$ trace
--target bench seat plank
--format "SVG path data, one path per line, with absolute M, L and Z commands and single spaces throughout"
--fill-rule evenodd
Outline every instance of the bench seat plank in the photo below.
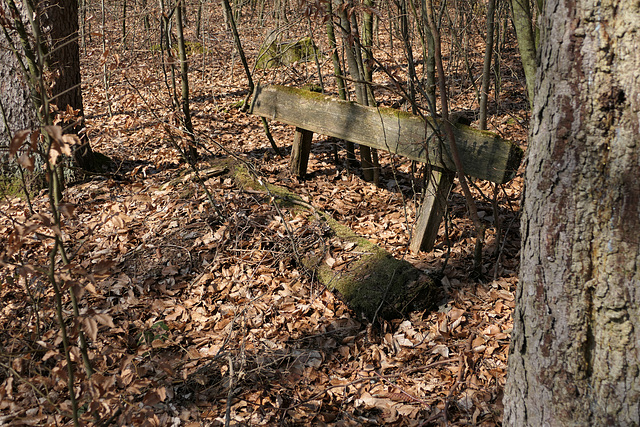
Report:
M 442 143 L 432 129 L 441 129 L 441 120 L 430 118 L 424 119 L 416 115 L 385 107 L 369 107 L 308 91 L 284 86 L 273 85 L 255 88 L 249 113 L 295 126 L 313 132 L 384 150 L 437 167 L 455 171 L 447 143 Z M 502 139 L 492 132 L 477 130 L 461 124 L 454 124 L 454 132 L 465 174 L 501 184 L 507 182 L 514 176 L 522 157 L 523 151 L 515 144 Z

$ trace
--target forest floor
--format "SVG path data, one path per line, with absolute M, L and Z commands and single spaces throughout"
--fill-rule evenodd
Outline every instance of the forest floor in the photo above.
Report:
M 108 173 L 90 177 L 66 189 L 64 199 L 75 207 L 65 215 L 62 235 L 73 262 L 67 271 L 59 268 L 68 285 L 82 290 L 81 312 L 70 333 L 77 334 L 79 323 L 88 337 L 94 373 L 90 380 L 83 376 L 77 347 L 71 352 L 78 371 L 76 392 L 87 423 L 170 425 L 500 425 L 520 248 L 519 211 L 522 170 L 511 182 L 498 188 L 494 211 L 494 184 L 477 181 L 472 188 L 487 235 L 481 276 L 473 274 L 474 229 L 457 182 L 433 252 L 413 254 L 408 250 L 421 185 L 420 170 L 412 173 L 411 161 L 381 152 L 382 175 L 378 186 L 364 181 L 358 169 L 346 169 L 343 147 L 335 164 L 331 143 L 321 135 L 315 135 L 307 178 L 301 181 L 288 173 L 288 155 L 278 157 L 270 147 L 259 118 L 240 112 L 238 106 L 248 93 L 246 79 L 222 20 L 210 17 L 200 52 L 190 54 L 191 110 L 201 156 L 198 164 L 214 206 L 175 147 L 184 147 L 189 138 L 180 129 L 180 114 L 173 111 L 158 51 L 113 45 L 107 56 L 97 35 L 82 54 L 83 93 L 88 132 L 93 149 L 114 159 Z M 49 200 L 43 192 L 32 201 L 37 215 L 30 215 L 25 201 L 19 197 L 1 201 L 0 238 L 5 249 L 0 292 L 0 425 L 49 425 L 65 423 L 70 408 L 66 365 L 57 325 L 53 290 L 37 268 L 48 265 L 51 240 L 33 231 L 45 229 Z M 268 194 L 239 186 L 224 170 L 212 168 L 218 158 L 234 157 L 250 164 L 259 179 L 286 187 L 355 232 L 428 274 L 441 286 L 441 296 L 426 309 L 395 319 L 376 319 L 373 323 L 354 314 L 338 295 L 322 286 L 296 261 L 295 248 L 303 241 L 325 246 L 336 272 L 348 264 L 350 247 L 340 247 L 312 215 L 280 206 Z M 527 106 L 515 42 L 510 34 L 502 55 L 500 104 L 492 97 L 488 129 L 525 148 Z M 459 57 L 447 56 L 452 111 L 477 111 L 477 101 Z M 315 62 L 259 72 L 261 82 L 297 86 L 318 81 Z M 390 55 L 387 32 L 382 34 L 375 54 L 401 78 L 405 69 L 402 51 Z M 255 60 L 265 29 L 251 29 L 246 18 L 242 38 L 251 63 Z M 385 105 L 399 104 L 387 75 L 376 71 L 377 95 Z M 289 154 L 293 128 L 271 121 L 270 128 L 281 150 Z M 471 36 L 471 65 L 476 75 L 482 71 L 483 40 Z M 330 59 L 323 67 L 328 92 L 334 92 Z M 102 64 L 106 62 L 110 77 L 109 100 L 105 95 Z M 21 243 L 10 255 L 6 250 L 19 236 Z M 70 303 L 64 298 L 64 314 L 72 316 Z M 313 24 L 320 34 L 325 24 Z M 109 39 L 118 39 L 115 28 Z

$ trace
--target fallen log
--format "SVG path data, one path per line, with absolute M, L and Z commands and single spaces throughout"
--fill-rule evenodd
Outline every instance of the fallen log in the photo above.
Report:
M 338 292 L 352 309 L 370 320 L 380 317 L 387 318 L 398 318 L 412 310 L 434 306 L 438 300 L 438 290 L 432 279 L 405 260 L 396 259 L 390 253 L 355 233 L 349 228 L 339 223 L 324 212 L 320 215 L 332 231 L 334 238 L 338 239 L 343 247 L 352 247 L 351 252 L 359 255 L 345 268 L 335 269 L 325 254 L 307 254 L 303 261 L 304 265 L 313 270 L 319 281 L 330 289 Z
M 281 206 L 296 210 L 304 210 L 328 227 L 330 233 L 325 238 L 332 239 L 334 247 L 348 248 L 349 261 L 339 266 L 334 264 L 327 248 L 312 250 L 300 255 L 299 263 L 322 284 L 332 291 L 339 293 L 348 306 L 360 315 L 371 321 L 377 318 L 397 318 L 412 310 L 433 307 L 439 300 L 440 290 L 431 278 L 408 262 L 394 258 L 391 254 L 380 247 L 355 233 L 349 228 L 337 222 L 327 213 L 316 209 L 297 195 L 285 188 L 258 181 L 241 162 L 231 162 L 227 159 L 223 165 L 240 188 L 261 192 L 277 201 Z

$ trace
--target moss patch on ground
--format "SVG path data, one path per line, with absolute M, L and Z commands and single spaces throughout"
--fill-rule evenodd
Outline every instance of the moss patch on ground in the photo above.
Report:
M 309 60 L 316 54 L 317 48 L 313 42 L 309 37 L 304 37 L 298 40 L 281 42 L 274 40 L 262 47 L 259 53 L 256 68 L 261 69 L 275 68 L 284 65 L 290 65 L 296 62 Z
M 0 176 L 0 199 L 16 197 L 25 198 L 22 181 L 19 176 Z

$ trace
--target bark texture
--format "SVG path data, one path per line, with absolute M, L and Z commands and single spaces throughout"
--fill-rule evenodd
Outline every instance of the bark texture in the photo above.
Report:
M 12 39 L 8 41 L 4 33 L 0 34 L 0 163 L 0 172 L 6 176 L 14 175 L 16 166 L 8 160 L 8 147 L 11 135 L 20 130 L 33 128 L 35 121 L 35 116 L 32 103 L 30 99 L 30 91 L 25 77 L 21 70 L 11 47 L 21 50 L 16 32 L 8 28 L 7 32 Z M 0 7 L 7 13 L 8 9 L 4 3 L 0 3 Z M 5 122 L 5 116 L 8 123 L 8 130 Z M 4 118 L 2 111 L 4 109 Z
M 640 421 L 640 242 L 640 146 L 640 72 L 640 2 L 628 0 L 547 0 L 541 21 L 542 37 L 524 192 L 522 227 L 522 260 L 505 395 L 505 425 L 525 426 L 562 425 L 638 425 Z
M 56 104 L 62 111 L 68 105 L 83 114 L 83 103 L 81 91 L 81 81 L 79 51 L 78 0 L 48 0 L 43 3 L 43 24 L 50 51 L 49 68 L 56 74 L 52 83 L 52 96 L 51 103 Z
M 84 170 L 100 170 L 100 162 L 92 150 L 86 136 L 81 133 L 84 119 L 80 66 L 79 45 L 78 0 L 44 0 L 42 25 L 50 51 L 49 68 L 54 74 L 51 87 L 52 95 L 51 102 L 57 105 L 60 110 L 65 111 L 68 105 L 76 111 L 81 119 L 75 125 L 68 128 L 66 132 L 79 134 L 83 144 L 75 149 L 73 159 L 75 164 Z M 72 180 L 76 176 L 70 176 Z
M 37 66 L 45 69 L 46 86 L 50 88 L 49 101 L 64 112 L 68 106 L 75 110 L 81 119 L 74 123 L 64 123 L 67 132 L 79 133 L 83 127 L 83 105 L 81 87 L 78 30 L 78 0 L 45 0 L 41 2 L 33 2 L 38 11 L 39 21 L 41 25 L 40 31 L 46 60 Z M 5 108 L 10 134 L 23 129 L 33 129 L 37 127 L 34 104 L 31 99 L 26 77 L 20 68 L 13 52 L 4 49 L 12 43 L 19 53 L 23 53 L 17 32 L 13 30 L 13 16 L 8 14 L 9 8 L 6 2 L 1 2 L 0 5 L 7 15 L 6 27 L 12 40 L 8 40 L 4 35 L 0 36 L 0 100 Z M 87 170 L 97 170 L 98 166 L 96 157 L 84 135 L 80 134 L 83 145 L 75 148 L 74 159 L 76 165 Z M 0 115 L 0 142 L 5 142 L 8 134 Z M 2 168 L 9 171 L 12 167 L 10 160 L 3 156 L 1 160 Z M 32 30 L 28 21 L 24 15 L 21 20 L 27 31 Z M 32 51 L 36 51 L 32 33 L 28 35 Z M 25 13 L 26 8 L 23 2 L 17 1 L 16 5 Z

